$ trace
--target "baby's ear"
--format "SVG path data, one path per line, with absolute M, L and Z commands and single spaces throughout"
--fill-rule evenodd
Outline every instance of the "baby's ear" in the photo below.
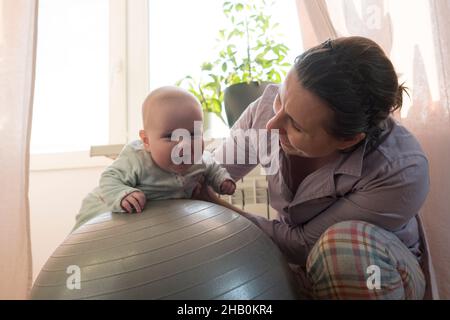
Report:
M 144 146 L 148 147 L 149 145 L 149 140 L 145 132 L 145 130 L 140 130 L 139 132 L 139 136 L 140 136 L 142 143 L 143 141 Z

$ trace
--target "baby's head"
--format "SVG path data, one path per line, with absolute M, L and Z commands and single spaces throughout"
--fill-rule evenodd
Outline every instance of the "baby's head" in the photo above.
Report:
M 184 173 L 201 155 L 196 154 L 194 159 L 194 151 L 195 139 L 201 139 L 201 154 L 203 151 L 202 126 L 197 126 L 197 136 L 194 136 L 194 122 L 198 121 L 201 123 L 203 115 L 200 104 L 196 98 L 190 93 L 177 87 L 169 86 L 165 86 L 152 91 L 145 100 L 142 107 L 143 125 L 144 129 L 139 131 L 140 137 L 144 145 L 145 150 L 151 153 L 153 161 L 163 170 L 176 173 Z M 177 129 L 185 129 L 191 133 L 190 164 L 174 164 L 171 157 L 172 151 L 179 142 L 189 142 L 184 140 L 180 141 L 171 141 L 172 133 Z M 182 149 L 178 155 L 183 156 Z

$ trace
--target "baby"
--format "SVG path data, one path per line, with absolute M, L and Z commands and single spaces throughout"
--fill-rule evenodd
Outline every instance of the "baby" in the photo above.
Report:
M 141 139 L 132 142 L 125 146 L 116 160 L 102 173 L 98 187 L 88 194 L 83 201 L 80 211 L 76 218 L 76 228 L 84 222 L 101 213 L 109 211 L 116 212 L 142 212 L 147 200 L 153 200 L 183 198 L 190 198 L 194 189 L 202 178 L 218 193 L 230 195 L 234 193 L 236 186 L 227 171 L 214 161 L 213 155 L 203 150 L 204 146 L 201 127 L 203 114 L 198 100 L 191 94 L 179 88 L 168 86 L 153 90 L 142 104 L 143 128 L 139 133 Z M 175 133 L 177 132 L 185 133 L 183 136 Z

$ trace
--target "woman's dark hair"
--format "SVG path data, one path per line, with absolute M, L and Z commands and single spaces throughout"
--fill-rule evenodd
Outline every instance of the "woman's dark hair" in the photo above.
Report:
M 388 117 L 391 112 L 401 108 L 402 104 L 402 96 L 406 88 L 398 83 L 398 77 L 392 64 L 379 45 L 369 39 L 362 37 L 346 37 L 333 40 L 328 40 L 320 45 L 306 51 L 295 59 L 295 67 L 298 78 L 302 86 L 315 94 L 325 101 L 334 112 L 334 117 L 327 127 L 328 132 L 338 138 L 350 138 L 359 133 L 364 132 L 371 145 L 376 143 L 382 131 L 380 124 Z

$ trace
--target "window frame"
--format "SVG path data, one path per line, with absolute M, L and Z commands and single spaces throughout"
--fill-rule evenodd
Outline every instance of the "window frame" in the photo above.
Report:
M 109 145 L 123 144 L 138 138 L 138 133 L 141 127 L 141 105 L 149 90 L 149 76 L 148 72 L 149 56 L 148 21 L 148 0 L 109 0 L 109 38 L 110 42 L 109 47 Z M 42 154 L 30 154 L 30 171 L 38 171 L 72 169 L 105 166 L 111 163 L 111 160 L 105 157 L 92 157 L 94 146 L 91 150 Z

